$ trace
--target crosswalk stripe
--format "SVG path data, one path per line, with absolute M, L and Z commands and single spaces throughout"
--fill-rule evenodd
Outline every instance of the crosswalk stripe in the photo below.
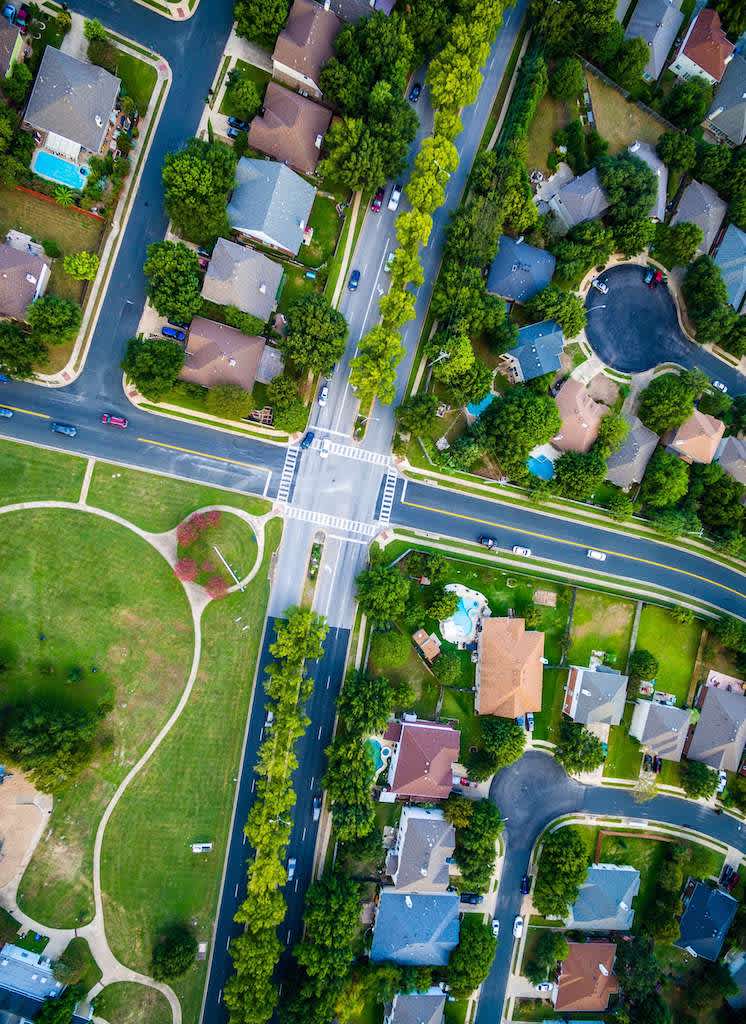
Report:
M 287 507 L 285 513 L 287 517 L 296 519 L 332 529 L 359 534 L 370 537 L 377 533 L 378 529 L 377 523 L 366 523 L 328 514 L 297 507 L 292 505 Z
M 300 449 L 296 447 L 290 447 L 287 451 L 280 482 L 277 497 L 278 502 L 286 502 L 288 498 Z
M 395 469 L 389 468 L 387 471 L 382 499 L 381 506 L 378 518 L 380 522 L 388 525 L 390 521 L 397 481 L 398 477 Z
M 351 458 L 360 461 L 368 462 L 377 465 L 390 465 L 391 461 L 391 454 L 370 451 L 357 446 L 342 444 L 337 442 L 331 441 L 329 450 L 331 454 Z

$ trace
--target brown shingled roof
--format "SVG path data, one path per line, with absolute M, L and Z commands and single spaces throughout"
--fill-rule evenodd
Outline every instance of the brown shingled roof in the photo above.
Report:
M 725 426 L 723 422 L 714 417 L 695 409 L 693 413 L 675 432 L 671 441 L 671 446 L 685 461 L 706 464 L 712 463 L 725 430 Z
M 618 981 L 612 973 L 617 946 L 613 943 L 599 942 L 574 943 L 569 942 L 569 954 L 562 964 L 555 1004 L 556 1011 L 602 1011 L 607 1009 L 610 996 L 618 991 Z
M 691 29 L 683 51 L 687 57 L 719 82 L 723 77 L 728 59 L 733 55 L 735 47 L 728 39 L 722 28 L 720 18 L 715 9 L 703 9 L 698 15 Z
M 265 346 L 265 338 L 246 335 L 234 328 L 202 317 L 194 317 L 190 328 L 184 367 L 180 375 L 181 379 L 209 388 L 216 385 L 231 384 L 239 386 L 248 392 L 253 388 L 261 356 Z
M 27 307 L 36 297 L 39 279 L 47 272 L 45 268 L 49 266 L 49 261 L 33 253 L 18 249 L 6 243 L 0 243 L 0 317 L 7 317 L 19 320 L 25 320 Z
M 607 407 L 594 401 L 582 383 L 574 378 L 568 378 L 556 396 L 555 400 L 562 422 L 560 431 L 552 440 L 553 445 L 563 451 L 587 452 L 593 445 L 597 437 L 601 419 L 609 411 Z
M 483 618 L 479 642 L 478 686 L 475 703 L 477 713 L 510 718 L 541 710 L 544 642 L 544 634 L 536 631 L 526 631 L 524 618 Z
M 441 799 L 448 797 L 452 787 L 452 767 L 459 757 L 460 733 L 447 724 L 417 721 L 413 722 L 402 722 L 398 748 L 392 767 L 393 775 L 389 780 L 391 789 L 400 797 L 411 797 L 424 800 Z
M 304 173 L 314 173 L 319 160 L 321 147 L 315 144 L 325 133 L 331 121 L 331 112 L 310 100 L 271 81 L 267 86 L 263 106 L 263 112 L 252 120 L 248 136 L 250 146 Z
M 334 40 L 343 26 L 336 14 L 326 10 L 313 0 L 294 0 L 285 28 L 278 35 L 272 59 L 310 78 L 314 83 L 318 84 L 321 68 L 334 54 Z

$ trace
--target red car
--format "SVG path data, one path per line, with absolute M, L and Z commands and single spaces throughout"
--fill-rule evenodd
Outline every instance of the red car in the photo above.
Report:
M 371 205 L 371 211 L 377 213 L 381 211 L 384 197 L 384 188 L 379 188 L 372 200 Z
M 110 414 L 104 413 L 101 418 L 101 422 L 120 429 L 125 429 L 128 425 L 128 421 L 126 418 Z

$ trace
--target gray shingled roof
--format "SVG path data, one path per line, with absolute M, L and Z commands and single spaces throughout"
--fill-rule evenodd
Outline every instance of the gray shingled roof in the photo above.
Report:
M 564 337 L 561 327 L 555 321 L 546 320 L 539 323 L 526 326 L 519 330 L 517 344 L 505 354 L 519 362 L 523 380 L 527 381 L 559 370 L 561 365 L 560 355 L 564 346 Z
M 487 291 L 507 299 L 526 303 L 551 282 L 557 261 L 551 253 L 505 235 L 501 235 L 498 251 L 490 267 L 487 282 Z
M 684 18 L 680 8 L 680 0 L 639 0 L 625 31 L 625 38 L 641 37 L 649 46 L 649 59 L 643 74 L 656 81 L 663 70 L 668 55 Z
M 658 443 L 658 436 L 648 428 L 635 416 L 626 416 L 630 430 L 622 446 L 610 455 L 607 461 L 607 479 L 621 488 L 626 488 L 642 480 L 648 463 Z
M 693 180 L 685 189 L 681 196 L 674 216 L 671 221 L 672 225 L 682 222 L 694 223 L 700 226 L 704 236 L 700 251 L 704 253 L 708 252 L 714 242 L 726 212 L 727 205 L 710 186 Z
M 645 163 L 655 175 L 657 188 L 656 199 L 649 213 L 650 217 L 660 221 L 664 220 L 666 209 L 668 170 L 666 164 L 661 160 L 653 146 L 646 142 L 637 140 L 628 148 L 628 152 Z
M 738 770 L 746 741 L 746 697 L 741 694 L 716 687 L 706 687 L 700 715 L 687 755 L 691 759 L 702 762 L 717 770 L 723 769 L 734 772 Z
M 680 761 L 689 730 L 691 715 L 690 711 L 679 708 L 667 706 L 655 701 L 638 700 L 635 706 L 629 732 L 631 736 L 636 737 L 647 751 L 667 760 Z
M 549 206 L 566 228 L 570 228 L 580 223 L 597 217 L 604 213 L 609 204 L 600 181 L 598 170 L 594 167 L 582 175 L 573 178 L 559 189 L 557 193 L 548 200 Z
M 220 237 L 215 246 L 203 283 L 202 296 L 206 299 L 221 305 L 231 305 L 266 322 L 276 305 L 276 299 L 283 274 L 283 268 L 263 254 Z
M 446 1000 L 445 994 L 437 989 L 426 993 L 418 993 L 408 994 L 396 993 L 393 1002 L 384 1005 L 384 1015 L 389 1024 L 442 1024 Z
M 697 881 L 692 894 L 680 919 L 680 937 L 673 943 L 680 948 L 692 950 L 697 956 L 713 961 L 718 958 L 727 934 L 738 907 L 737 900 L 719 889 L 714 889 L 704 882 Z
M 302 243 L 304 230 L 307 226 L 316 194 L 315 187 L 285 165 L 272 161 L 244 157 L 238 163 L 236 171 L 236 184 L 227 210 L 230 226 L 245 234 L 262 234 L 275 242 L 280 247 L 296 255 Z
M 605 666 L 601 666 L 594 670 L 587 668 L 575 669 L 581 675 L 576 684 L 577 703 L 573 719 L 584 724 L 599 723 L 613 725 L 618 725 L 623 717 L 628 677 L 621 674 Z
M 452 857 L 455 847 L 455 829 L 445 818 L 442 810 L 435 808 L 430 809 L 411 807 L 402 810 L 396 846 L 387 855 L 386 868 L 393 879 L 397 890 L 445 891 L 449 882 L 449 870 L 448 859 Z
M 370 957 L 375 962 L 390 960 L 403 965 L 422 966 L 445 966 L 459 939 L 459 893 L 424 894 L 420 893 L 400 893 L 390 888 L 383 888 L 380 894 Z
M 716 459 L 726 473 L 742 484 L 746 485 L 746 441 L 729 435 L 721 441 L 717 452 Z
M 720 269 L 727 289 L 729 303 L 737 311 L 741 308 L 746 290 L 746 233 L 733 224 L 729 224 L 714 258 L 716 263 Z
M 26 109 L 24 120 L 36 129 L 57 134 L 76 143 L 89 152 L 96 153 L 100 150 L 111 114 L 122 82 L 103 68 L 90 64 L 48 45 L 45 49 L 37 76 Z
M 722 80 L 716 91 L 712 106 L 706 120 L 733 143 L 740 146 L 746 139 L 746 57 L 736 54 L 728 64 Z
M 634 916 L 632 901 L 639 891 L 640 883 L 639 873 L 634 867 L 609 864 L 592 864 L 588 869 L 586 877 L 580 888 L 579 895 L 571 909 L 568 925 L 586 931 L 627 931 L 631 929 Z
M 0 77 L 4 77 L 8 72 L 12 55 L 20 35 L 20 28 L 16 25 L 10 23 L 6 18 L 0 18 Z

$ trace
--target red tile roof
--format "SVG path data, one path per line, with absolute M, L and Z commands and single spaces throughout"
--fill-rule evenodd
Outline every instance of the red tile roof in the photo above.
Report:
M 556 1011 L 603 1011 L 607 1009 L 610 996 L 618 990 L 618 981 L 612 972 L 616 951 L 616 945 L 612 943 L 591 941 L 584 943 L 568 943 L 569 950 L 568 955 L 562 964 L 555 1005 Z
M 401 723 L 401 731 L 397 750 L 392 763 L 393 776 L 389 776 L 390 787 L 398 796 L 426 800 L 445 799 L 452 789 L 452 765 L 459 758 L 460 733 L 448 724 L 416 721 Z M 389 739 L 389 729 L 385 737 Z
M 735 47 L 727 38 L 721 26 L 720 17 L 715 9 L 704 9 L 699 14 L 695 21 L 683 50 L 687 57 L 719 82 L 723 77 L 728 59 L 733 54 Z

